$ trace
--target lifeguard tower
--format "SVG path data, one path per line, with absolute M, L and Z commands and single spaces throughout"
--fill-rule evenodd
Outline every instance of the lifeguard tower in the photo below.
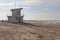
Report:
M 11 9 L 12 15 L 13 16 L 8 16 L 8 22 L 11 22 L 14 23 L 12 22 L 17 23 L 23 22 L 23 16 L 21 16 L 21 11 L 23 8 L 13 8 L 15 9 Z M 16 1 L 15 3 L 15 7 L 16 7 Z

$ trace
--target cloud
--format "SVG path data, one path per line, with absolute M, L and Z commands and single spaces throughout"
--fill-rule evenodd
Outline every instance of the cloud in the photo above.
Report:
M 51 7 L 58 7 L 60 5 L 60 0 L 23 0 L 23 1 L 18 1 L 16 3 L 17 4 L 17 7 L 19 5 L 19 7 L 22 6 L 26 7 L 26 8 L 29 7 L 31 9 L 32 7 L 35 7 L 35 6 L 38 7 L 38 6 L 44 10 L 48 11 L 48 10 L 51 10 L 49 8 L 51 8 Z M 30 7 L 31 7 L 31 8 Z
M 0 8 L 14 8 L 15 6 L 15 4 L 13 3 L 0 3 Z
M 53 5 L 58 4 L 60 4 L 60 0 L 25 0 L 21 1 L 17 1 L 17 3 L 19 3 L 21 5 L 40 5 L 44 3 L 47 3 L 52 5 L 53 3 Z
M 20 1 L 16 1 L 17 5 L 40 5 L 45 3 L 52 4 L 50 5 L 55 4 L 60 4 L 60 0 L 24 0 Z M 16 2 L 13 2 L 9 3 L 0 3 L 0 6 L 5 5 L 11 6 L 16 4 L 14 3 Z
M 60 4 L 60 0 L 48 0 L 50 1 L 46 0 L 48 3 L 53 4 Z
M 5 6 L 3 5 L 8 6 L 6 5 L 10 6 L 15 4 L 13 3 L 0 3 L 0 6 Z
M 22 13 L 24 13 L 26 15 L 25 18 L 29 19 L 29 16 L 31 16 L 32 17 L 32 19 L 36 18 L 36 19 L 44 19 L 44 18 L 48 19 L 52 17 L 52 18 L 55 18 L 55 16 L 53 16 L 54 14 L 53 15 L 51 14 L 51 15 L 48 15 L 49 13 L 47 14 L 42 13 L 40 14 L 39 12 L 38 16 L 36 15 L 36 17 L 34 15 L 31 11 L 30 9 L 32 8 L 31 6 L 35 7 L 35 6 L 41 6 L 40 8 L 44 9 L 42 10 L 44 12 L 45 9 L 47 11 L 47 10 L 50 10 L 48 9 L 49 6 L 54 6 L 54 5 L 57 6 L 57 5 L 60 5 L 60 0 L 22 0 L 22 1 L 18 1 L 16 0 L 16 6 L 19 7 L 19 8 L 22 7 L 22 8 L 25 8 L 22 10 L 23 12 Z M 10 9 L 15 7 L 15 2 L 11 2 L 11 3 L 0 3 L 0 8 L 8 8 Z M 31 15 L 30 15 L 30 12 L 31 12 Z M 2 13 L 1 15 L 3 15 Z M 40 16 L 39 18 L 38 16 Z M 57 15 L 56 17 L 58 17 Z M 26 16 L 28 16 L 26 17 Z M 5 9 L 4 10 L 5 10 Z M 33 11 L 33 10 L 32 10 Z M 37 10 L 36 10 L 37 11 Z M 40 10 L 39 10 L 40 11 Z M 50 11 L 49 12 L 50 12 Z M 8 12 L 9 13 L 9 12 Z M 36 14 L 36 13 L 35 13 Z M 4 14 L 5 15 L 5 14 Z M 28 14 L 29 14 L 29 15 Z M 32 14 L 33 14 L 33 15 Z M 41 15 L 42 14 L 42 15 Z M 52 16 L 51 15 L 52 15 Z M 33 16 L 34 16 L 34 17 Z M 3 18 L 3 17 L 2 17 Z M 31 19 L 31 18 L 30 18 Z M 57 18 L 56 19 L 57 19 Z
M 0 20 L 7 20 L 7 13 L 5 12 L 0 12 Z
M 22 5 L 26 5 L 31 6 L 29 5 L 33 6 L 31 5 L 37 5 L 41 3 L 41 1 L 39 0 L 24 0 L 22 1 L 17 1 L 17 4 Z
M 60 4 L 60 0 L 24 0 L 20 1 L 16 1 L 16 5 L 19 6 L 19 5 L 22 6 L 43 6 L 41 5 L 47 3 L 49 5 L 59 5 Z M 14 7 L 15 6 L 15 2 L 10 2 L 12 3 L 0 3 L 0 6 L 6 6 L 10 7 L 10 6 Z

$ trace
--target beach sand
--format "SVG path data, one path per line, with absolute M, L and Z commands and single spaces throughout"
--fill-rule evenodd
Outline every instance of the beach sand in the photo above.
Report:
M 20 24 L 16 23 L 18 24 L 11 23 L 1 22 L 0 23 L 0 40 L 60 40 L 60 24 L 40 24 L 36 23 L 34 24 L 22 24 L 24 23 Z

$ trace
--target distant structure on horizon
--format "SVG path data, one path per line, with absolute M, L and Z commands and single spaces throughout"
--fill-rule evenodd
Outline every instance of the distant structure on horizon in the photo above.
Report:
M 24 8 L 14 8 L 16 9 L 11 9 L 12 13 L 12 16 L 8 16 L 8 22 L 14 23 L 18 23 L 23 22 L 23 16 L 21 16 L 21 10 Z

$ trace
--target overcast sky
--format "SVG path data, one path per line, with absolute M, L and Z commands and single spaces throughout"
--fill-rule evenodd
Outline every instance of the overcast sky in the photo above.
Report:
M 60 0 L 16 0 L 16 8 L 23 8 L 22 13 L 22 15 L 23 13 L 25 17 L 24 18 L 24 19 L 33 20 L 59 20 L 60 18 Z M 10 9 L 15 8 L 15 0 L 0 0 L 0 20 L 3 19 L 7 19 L 7 15 L 11 15 L 11 13 Z

